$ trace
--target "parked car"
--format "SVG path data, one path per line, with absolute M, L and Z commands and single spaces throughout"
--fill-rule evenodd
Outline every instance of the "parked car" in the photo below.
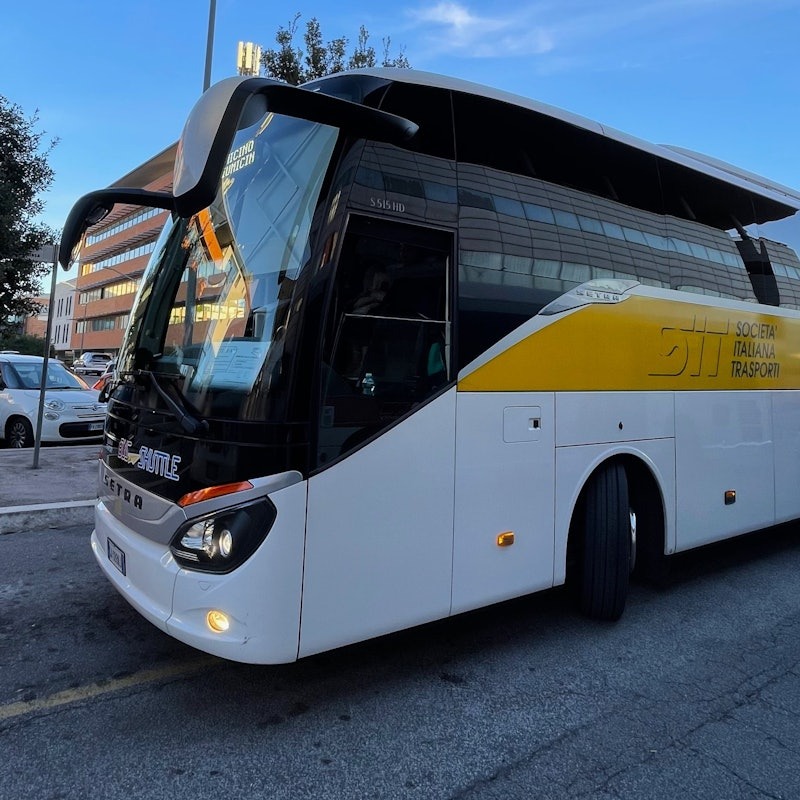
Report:
M 91 388 L 95 390 L 102 391 L 113 376 L 117 361 L 114 357 L 108 364 L 105 370 Z
M 81 355 L 73 364 L 72 368 L 75 373 L 81 375 L 102 375 L 108 365 L 112 360 L 112 355 L 108 353 L 86 352 Z
M 41 442 L 59 442 L 98 439 L 102 436 L 107 405 L 98 401 L 98 394 L 79 377 L 69 372 L 61 362 L 50 360 L 48 364 Z M 43 357 L 13 354 L 0 354 L 0 437 L 7 446 L 18 448 L 33 446 L 38 412 L 43 361 Z

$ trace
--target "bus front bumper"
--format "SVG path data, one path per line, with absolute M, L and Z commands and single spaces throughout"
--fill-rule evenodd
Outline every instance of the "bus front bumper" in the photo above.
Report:
M 171 614 L 174 584 L 179 568 L 172 557 L 169 548 L 136 534 L 116 518 L 101 500 L 96 507 L 95 528 L 91 537 L 91 546 L 97 562 L 108 579 L 125 599 L 143 616 L 162 631 L 167 632 L 167 621 Z
M 154 542 L 137 533 L 117 519 L 102 500 L 98 503 L 91 543 L 95 557 L 106 576 L 125 599 L 143 616 L 162 631 L 191 646 L 216 656 L 245 663 L 288 663 L 298 658 L 305 509 L 305 483 L 300 483 L 269 494 L 278 511 L 277 519 L 265 540 L 246 562 L 226 575 L 184 569 L 177 564 L 167 544 Z M 213 629 L 209 615 L 222 613 L 227 622 L 227 630 Z

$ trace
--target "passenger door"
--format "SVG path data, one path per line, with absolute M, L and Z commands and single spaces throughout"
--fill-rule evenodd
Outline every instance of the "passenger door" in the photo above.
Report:
M 353 216 L 343 241 L 331 297 L 321 370 L 321 407 L 318 425 L 317 472 L 309 483 L 300 656 L 309 654 L 446 616 L 450 610 L 453 518 L 455 407 L 450 338 L 453 235 L 439 230 Z

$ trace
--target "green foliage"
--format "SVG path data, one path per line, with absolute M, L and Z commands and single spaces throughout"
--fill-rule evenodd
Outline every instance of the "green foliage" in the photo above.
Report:
M 10 350 L 17 351 L 21 354 L 34 355 L 43 356 L 45 351 L 45 343 L 42 337 L 18 333 L 8 333 L 4 334 L 0 333 L 0 351 L 5 350 Z
M 357 69 L 374 67 L 376 62 L 376 57 L 374 48 L 368 45 L 368 41 L 369 35 L 365 27 L 361 25 L 359 31 L 358 41 L 348 63 L 349 69 Z
M 52 184 L 53 172 L 48 163 L 48 156 L 57 141 L 53 141 L 42 151 L 43 133 L 34 130 L 39 120 L 36 114 L 29 118 L 25 117 L 21 108 L 0 95 L 0 335 L 13 329 L 19 320 L 40 310 L 34 298 L 40 293 L 40 278 L 50 270 L 48 264 L 35 264 L 27 258 L 28 254 L 55 240 L 55 233 L 47 226 L 35 221 L 45 206 L 40 195 Z
M 262 65 L 267 76 L 295 85 L 347 69 L 374 67 L 379 63 L 375 50 L 369 43 L 369 34 L 364 25 L 360 26 L 357 42 L 348 58 L 347 51 L 349 40 L 344 36 L 331 40 L 324 44 L 320 24 L 315 17 L 308 21 L 303 36 L 304 51 L 295 45 L 301 13 L 297 13 L 286 28 L 280 27 L 275 37 L 278 47 L 264 50 L 262 56 Z M 391 67 L 410 68 L 410 64 L 402 49 L 396 57 L 390 57 L 391 38 L 382 39 L 383 45 L 381 67 Z

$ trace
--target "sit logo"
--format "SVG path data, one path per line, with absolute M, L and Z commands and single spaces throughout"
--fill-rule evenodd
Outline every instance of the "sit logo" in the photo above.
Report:
M 125 438 L 119 440 L 117 451 L 117 457 L 124 462 L 133 465 L 137 464 L 140 455 L 134 453 L 130 453 L 130 448 L 133 444 L 131 440 Z
M 659 354 L 660 370 L 649 372 L 650 376 L 663 377 L 685 376 L 692 378 L 703 376 L 711 378 L 718 378 L 722 344 L 730 332 L 730 324 L 728 320 L 714 320 L 694 314 L 691 323 L 680 326 L 669 326 L 661 328 L 661 350 Z

